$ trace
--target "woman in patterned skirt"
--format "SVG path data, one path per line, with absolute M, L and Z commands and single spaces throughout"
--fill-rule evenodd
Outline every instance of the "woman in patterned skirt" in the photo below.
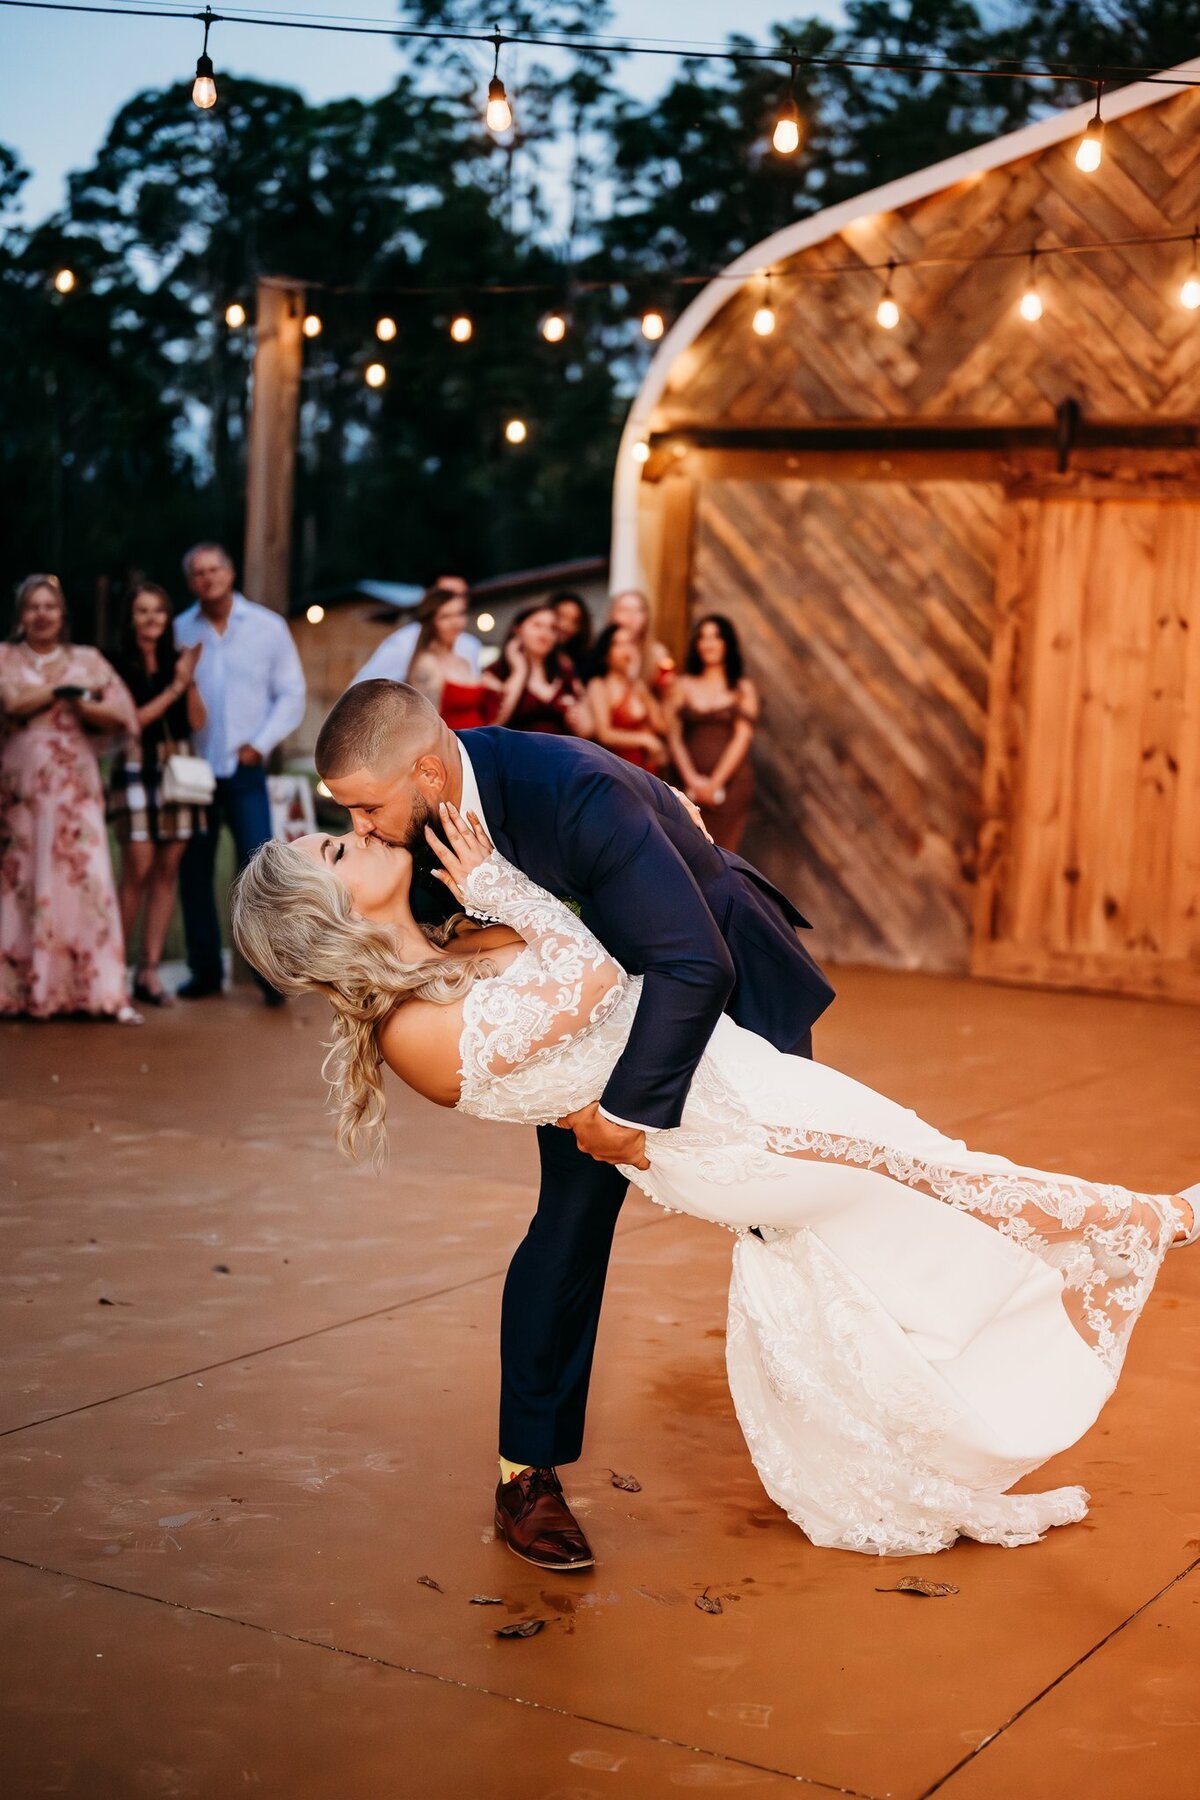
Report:
M 130 943 L 139 913 L 143 913 L 138 963 L 133 989 L 135 1000 L 160 1007 L 172 1003 L 159 978 L 159 962 L 175 903 L 179 867 L 188 840 L 206 824 L 203 807 L 163 802 L 160 796 L 162 770 L 169 754 L 191 754 L 190 735 L 205 723 L 206 709 L 193 679 L 202 646 L 176 650 L 169 597 L 161 587 L 143 581 L 132 594 L 122 651 L 116 664 L 133 697 L 141 730 L 114 771 L 111 811 L 122 846 L 120 905 L 126 943 Z

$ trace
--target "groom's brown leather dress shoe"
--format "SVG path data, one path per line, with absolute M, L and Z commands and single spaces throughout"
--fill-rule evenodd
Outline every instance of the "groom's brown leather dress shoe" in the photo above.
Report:
M 529 1468 L 497 1486 L 495 1521 L 497 1534 L 513 1553 L 537 1567 L 561 1573 L 590 1568 L 595 1560 L 583 1531 L 569 1509 L 555 1471 L 550 1468 Z

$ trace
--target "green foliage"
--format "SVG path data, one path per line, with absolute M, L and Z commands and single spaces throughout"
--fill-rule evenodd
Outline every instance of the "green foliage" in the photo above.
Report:
M 987 139 L 1087 90 L 1085 86 L 826 65 L 821 58 L 963 66 L 1005 59 L 1168 66 L 1200 40 L 1200 0 L 1017 1 L 985 17 L 970 0 L 849 0 L 844 29 L 803 17 L 775 25 L 769 39 L 782 61 L 688 59 L 647 104 L 622 94 L 618 50 L 504 48 L 500 60 L 517 121 L 509 143 L 494 143 L 479 119 L 491 50 L 452 41 L 405 44 L 398 81 L 380 100 L 311 105 L 289 88 L 221 74 L 219 106 L 200 114 L 184 85 L 138 94 L 120 109 L 92 167 L 73 176 L 63 213 L 31 230 L 19 218 L 24 171 L 0 145 L 0 335 L 20 352 L 0 364 L 0 510 L 7 524 L 0 578 L 10 583 L 31 567 L 56 566 L 85 619 L 96 581 L 146 570 L 176 586 L 179 552 L 199 535 L 241 544 L 250 336 L 227 331 L 222 310 L 235 297 L 252 310 L 256 279 L 270 273 L 303 280 L 326 329 L 306 346 L 296 510 L 295 599 L 364 574 L 417 580 L 450 565 L 476 576 L 600 549 L 606 543 L 612 458 L 623 411 L 646 358 L 633 315 L 651 301 L 677 312 L 691 295 L 669 277 L 711 271 L 790 221 Z M 517 0 L 503 28 L 579 39 L 612 31 L 607 0 Z M 535 329 L 548 297 L 517 293 L 470 301 L 477 333 L 465 347 L 450 343 L 446 321 L 479 285 L 545 286 L 573 317 L 567 342 L 549 347 Z M 769 145 L 793 50 L 805 140 L 797 157 L 778 158 Z M 478 29 L 474 0 L 415 0 L 405 19 L 431 29 Z M 382 392 L 364 387 L 362 365 L 377 355 L 390 369 Z M 65 263 L 80 276 L 73 295 L 56 296 L 48 276 Z M 376 344 L 373 320 L 386 310 L 401 326 L 393 346 Z M 504 445 L 503 422 L 517 414 L 530 424 L 524 447 Z M 586 285 L 615 272 L 626 285 L 612 294 Z

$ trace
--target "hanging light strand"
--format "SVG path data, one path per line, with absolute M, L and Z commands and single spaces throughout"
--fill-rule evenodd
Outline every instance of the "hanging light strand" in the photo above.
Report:
M 798 64 L 793 53 L 790 65 L 790 73 L 786 99 L 774 126 L 772 145 L 778 155 L 787 156 L 794 154 L 799 147 L 801 139 L 800 118 L 796 95 Z
M 213 14 L 210 7 L 206 5 L 203 15 L 196 15 L 203 18 L 204 34 L 202 53 L 197 61 L 192 91 L 192 99 L 195 105 L 202 110 L 209 110 L 216 105 L 217 95 L 213 62 L 208 54 L 209 30 L 217 15 Z
M 1076 150 L 1075 163 L 1082 172 L 1092 173 L 1100 167 L 1103 155 L 1104 122 L 1101 113 L 1101 101 L 1104 83 L 1097 79 L 1095 90 L 1095 111 Z
M 1019 310 L 1022 318 L 1028 322 L 1036 322 L 1042 317 L 1043 305 L 1037 282 L 1037 262 L 1038 252 L 1035 246 L 1029 253 L 1029 267 L 1027 283 L 1019 301 Z
M 489 84 L 485 116 L 488 128 L 495 134 L 501 134 L 512 128 L 513 116 L 503 82 L 499 74 L 499 57 L 501 46 L 504 40 L 497 24 L 491 39 L 494 45 L 494 66 L 492 79 Z

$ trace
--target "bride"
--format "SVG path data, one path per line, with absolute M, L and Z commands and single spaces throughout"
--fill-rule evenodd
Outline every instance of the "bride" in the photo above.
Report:
M 734 1235 L 726 1362 L 735 1408 L 763 1487 L 816 1544 L 882 1555 L 937 1552 L 961 1535 L 1013 1547 L 1085 1515 L 1088 1495 L 1078 1486 L 1012 1496 L 1011 1485 L 1084 1434 L 1114 1390 L 1131 1333 L 1171 1242 L 1193 1242 L 1200 1188 L 1152 1196 L 1020 1166 L 946 1137 L 916 1115 L 833 1069 L 781 1052 L 722 1015 L 696 1071 L 680 1126 L 648 1137 L 646 1166 L 623 1170 L 657 1205 L 725 1225 Z M 572 911 L 499 856 L 476 818 L 440 807 L 443 840 L 425 828 L 441 879 L 467 913 L 431 937 L 409 907 L 414 862 L 408 850 L 372 838 L 316 836 L 262 845 L 237 882 L 232 916 L 239 949 L 273 987 L 323 992 L 334 1012 L 333 1039 L 325 1067 L 339 1106 L 338 1141 L 347 1154 L 383 1152 L 385 1105 L 381 1063 L 433 1102 L 484 1118 L 542 1125 L 596 1101 L 625 1045 L 641 990 Z

